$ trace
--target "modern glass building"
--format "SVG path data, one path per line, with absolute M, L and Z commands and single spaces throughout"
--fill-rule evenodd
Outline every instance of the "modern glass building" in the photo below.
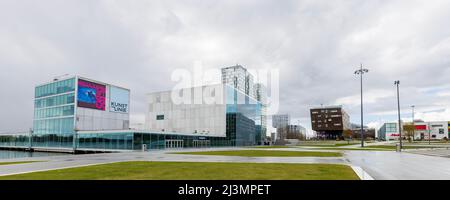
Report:
M 76 78 L 72 77 L 64 80 L 56 80 L 50 83 L 39 85 L 35 88 L 34 111 L 33 130 L 31 146 L 40 147 L 72 148 L 73 146 L 75 118 L 75 109 L 76 107 L 75 102 Z
M 35 90 L 35 100 L 33 131 L 29 133 L 10 135 L 0 135 L 0 147 L 14 147 L 38 150 L 57 151 L 93 151 L 130 150 L 178 148 L 187 148 L 229 146 L 244 146 L 261 144 L 263 122 L 260 102 L 229 85 L 222 84 L 214 86 L 219 89 L 214 97 L 219 103 L 209 104 L 205 103 L 195 104 L 193 99 L 192 104 L 175 104 L 170 96 L 171 91 L 153 93 L 149 95 L 148 110 L 146 122 L 146 130 L 134 130 L 129 128 L 129 90 L 108 84 L 76 76 L 59 80 L 37 86 Z M 209 87 L 203 85 L 202 89 Z M 190 88 L 193 92 L 196 88 Z

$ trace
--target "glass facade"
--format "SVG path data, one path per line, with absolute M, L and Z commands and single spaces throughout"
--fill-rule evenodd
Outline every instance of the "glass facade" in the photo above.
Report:
M 227 105 L 226 110 L 226 137 L 229 141 L 232 146 L 247 146 L 256 145 L 261 143 L 262 128 L 261 113 L 261 109 L 262 105 L 257 101 L 244 94 L 239 92 L 233 88 L 226 86 L 226 101 Z
M 382 140 L 386 140 L 393 139 L 388 136 L 393 133 L 397 133 L 398 132 L 397 128 L 397 124 L 395 123 L 387 123 L 383 124 L 378 131 L 378 138 Z
M 0 135 L 0 147 L 29 147 L 30 143 L 30 139 L 29 134 L 14 134 L 12 135 Z
M 75 78 L 70 78 L 70 79 L 55 81 L 51 83 L 35 87 L 34 115 L 32 143 L 30 144 L 34 147 L 52 147 L 73 148 L 74 123 L 75 101 Z
M 109 133 L 86 133 L 78 134 L 78 138 L 76 143 L 77 149 L 81 150 L 86 149 L 122 150 L 141 150 L 145 143 L 147 150 L 155 149 L 180 148 L 188 148 L 216 146 L 230 146 L 230 142 L 224 137 L 191 136 L 185 135 L 181 135 L 141 132 L 118 132 L 116 133 L 113 132 Z M 172 145 L 176 142 L 176 145 Z

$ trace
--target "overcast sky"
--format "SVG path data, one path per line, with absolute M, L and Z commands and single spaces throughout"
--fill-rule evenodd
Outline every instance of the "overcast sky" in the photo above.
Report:
M 411 119 L 411 105 L 416 105 L 416 118 L 427 120 L 450 120 L 450 1 L 446 0 L 383 0 L 329 0 L 281 1 L 249 0 L 159 1 L 129 0 L 125 1 L 67 0 L 0 0 L 0 131 L 20 131 L 29 129 L 32 125 L 34 86 L 62 74 L 75 74 L 129 88 L 132 92 L 131 107 L 131 123 L 143 122 L 145 110 L 145 93 L 170 89 L 177 83 L 170 80 L 171 73 L 176 69 L 184 68 L 191 69 L 195 61 L 201 61 L 204 67 L 218 69 L 238 63 L 248 68 L 278 68 L 280 72 L 281 113 L 287 113 L 306 127 L 310 127 L 309 108 L 313 106 L 342 104 L 350 115 L 352 122 L 359 123 L 359 79 L 353 73 L 362 62 L 370 71 L 364 78 L 366 123 L 377 127 L 382 121 L 393 121 L 396 117 L 396 93 L 394 83 L 397 79 L 401 81 L 400 89 L 402 118 Z

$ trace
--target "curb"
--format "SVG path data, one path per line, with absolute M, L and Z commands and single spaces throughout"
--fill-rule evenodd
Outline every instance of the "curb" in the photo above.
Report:
M 354 166 L 352 165 L 350 166 L 357 175 L 361 180 L 375 180 L 374 178 L 369 175 L 369 174 L 360 167 L 358 166 Z

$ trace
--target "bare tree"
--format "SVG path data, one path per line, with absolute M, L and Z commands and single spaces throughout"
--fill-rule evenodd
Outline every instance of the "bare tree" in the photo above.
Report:
M 407 124 L 403 126 L 403 129 L 405 133 L 405 135 L 408 139 L 409 142 L 412 142 L 412 140 L 414 137 L 414 133 L 415 127 L 411 124 Z
M 347 129 L 343 131 L 343 136 L 348 142 L 349 145 L 350 141 L 352 138 L 353 133 L 352 130 Z

